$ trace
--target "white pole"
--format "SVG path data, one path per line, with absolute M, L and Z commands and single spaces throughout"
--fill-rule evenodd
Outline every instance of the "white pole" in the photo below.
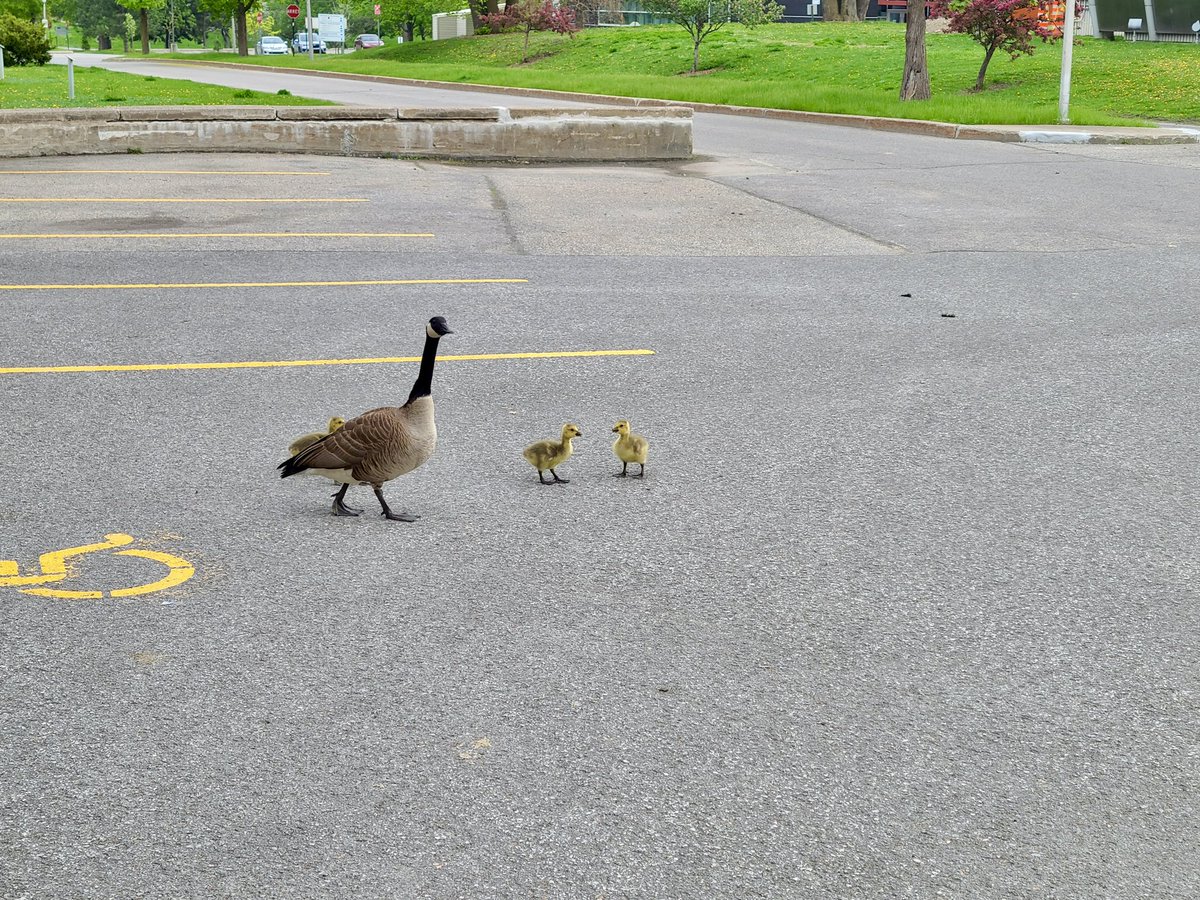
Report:
M 308 55 L 311 62 L 314 58 L 314 53 L 312 36 L 311 7 L 311 0 L 306 0 L 306 24 L 308 39 L 307 38 L 308 50 Z
M 1075 14 L 1076 8 L 1075 0 L 1067 0 L 1063 28 L 1063 48 L 1060 83 L 1059 112 L 1059 124 L 1069 124 L 1069 111 L 1070 89 L 1072 69 Z
M 0 43 L 0 80 L 3 80 L 5 76 L 4 67 L 4 61 L 3 56 L 4 46 Z
M 75 99 L 74 66 L 73 57 L 67 57 L 68 63 L 68 96 L 71 100 Z

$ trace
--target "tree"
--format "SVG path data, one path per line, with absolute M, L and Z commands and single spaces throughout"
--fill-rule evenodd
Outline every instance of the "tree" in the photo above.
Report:
M 0 0 L 0 15 L 10 15 L 20 20 L 32 22 L 41 20 L 41 6 L 39 0 Z
M 149 20 L 149 10 L 159 8 L 165 5 L 166 0 L 119 0 L 121 6 L 136 14 L 138 20 L 141 43 L 141 51 L 144 55 L 148 55 L 150 51 L 149 39 L 150 35 Z
M 3 56 L 5 64 L 11 66 L 34 65 L 43 66 L 51 60 L 49 39 L 41 25 L 9 14 L 0 14 L 0 42 L 3 46 Z
M 125 12 L 114 0 L 78 0 L 75 19 L 74 21 L 85 35 L 90 34 L 96 35 L 98 50 L 110 50 L 113 37 L 121 37 L 123 33 Z
M 935 15 L 949 17 L 949 32 L 966 33 L 984 48 L 985 55 L 973 90 L 979 91 L 983 89 L 986 71 L 995 52 L 1002 49 L 1014 60 L 1023 54 L 1032 55 L 1034 51 L 1033 38 L 1038 36 L 1045 44 L 1061 36 L 1053 27 L 1039 23 L 1039 5 L 1037 0 L 934 0 Z
M 524 5 L 520 2 L 510 2 L 503 12 L 482 17 L 482 23 L 493 31 L 522 31 L 524 35 L 522 62 L 527 62 L 530 34 L 534 31 L 550 31 L 561 34 L 572 35 L 579 30 L 573 11 L 568 8 L 555 6 L 553 0 L 543 0 L 541 6 L 536 7 Z
M 218 21 L 229 21 L 232 17 L 234 24 L 233 42 L 236 46 L 238 55 L 248 56 L 248 46 L 246 20 L 247 15 L 257 7 L 259 0 L 200 0 L 200 6 Z
M 908 0 L 906 14 L 906 38 L 905 63 L 899 97 L 902 101 L 915 100 L 928 100 L 931 95 L 930 81 L 926 60 L 926 0 Z
M 460 10 L 465 7 L 461 0 L 381 0 L 380 32 L 402 34 L 406 42 L 412 40 L 414 29 L 420 30 L 424 35 L 425 25 L 431 23 L 433 14 Z
M 752 27 L 780 19 L 784 8 L 772 0 L 679 0 L 643 0 L 646 10 L 667 18 L 672 22 L 684 28 L 692 38 L 693 46 L 692 73 L 699 71 L 699 48 L 704 39 L 710 34 L 732 22 L 738 22 L 747 27 Z

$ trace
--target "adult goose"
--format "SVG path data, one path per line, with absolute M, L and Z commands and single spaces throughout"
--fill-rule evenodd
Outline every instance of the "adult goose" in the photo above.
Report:
M 435 449 L 437 433 L 431 383 L 440 337 L 452 333 L 444 317 L 435 316 L 427 323 L 425 343 L 418 376 L 404 406 L 373 409 L 347 421 L 342 428 L 318 440 L 279 465 L 282 479 L 303 472 L 328 478 L 343 485 L 334 495 L 332 511 L 337 516 L 357 516 L 363 511 L 345 505 L 344 498 L 350 485 L 371 485 L 387 520 L 413 522 L 418 516 L 391 511 L 383 495 L 383 484 L 416 469 L 427 461 Z

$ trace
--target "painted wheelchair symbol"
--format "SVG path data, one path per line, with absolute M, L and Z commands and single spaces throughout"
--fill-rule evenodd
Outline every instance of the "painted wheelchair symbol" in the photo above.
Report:
M 15 587 L 23 593 L 37 596 L 68 599 L 100 599 L 107 595 L 114 598 L 130 597 L 161 591 L 184 583 L 194 575 L 194 567 L 184 559 L 163 552 L 137 549 L 116 550 L 134 542 L 133 536 L 122 533 L 107 533 L 103 542 L 44 553 L 39 556 L 40 575 L 21 575 L 17 560 L 0 560 L 0 587 Z M 72 575 L 69 561 L 77 556 L 115 549 L 117 555 L 136 557 L 161 563 L 169 570 L 163 577 L 153 582 L 126 588 L 112 589 L 107 592 L 96 590 L 68 590 L 63 588 L 39 586 L 62 582 Z

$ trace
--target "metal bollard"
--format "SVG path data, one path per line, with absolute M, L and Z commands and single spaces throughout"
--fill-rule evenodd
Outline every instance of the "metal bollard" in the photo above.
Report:
M 68 98 L 72 100 L 75 99 L 74 68 L 74 64 L 73 57 L 67 56 L 68 84 Z

